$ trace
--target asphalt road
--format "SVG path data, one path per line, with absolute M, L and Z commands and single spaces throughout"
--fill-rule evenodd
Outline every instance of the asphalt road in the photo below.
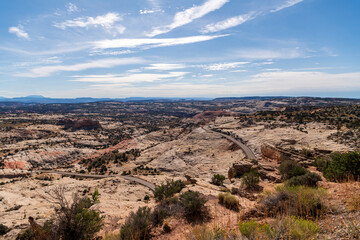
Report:
M 120 177 L 126 180 L 135 182 L 149 188 L 150 190 L 154 191 L 155 189 L 155 185 L 147 181 L 137 177 L 132 176 L 116 175 L 104 175 L 88 174 L 74 173 L 70 172 L 66 172 L 50 170 L 36 170 L 37 172 L 46 173 L 58 174 L 68 176 L 72 176 L 88 178 L 100 179 L 114 177 Z
M 234 143 L 242 150 L 248 159 L 256 159 L 256 157 L 254 153 L 249 147 L 232 137 L 228 135 L 214 131 L 210 129 L 207 127 L 203 127 L 203 128 L 205 131 L 220 135 L 225 138 Z

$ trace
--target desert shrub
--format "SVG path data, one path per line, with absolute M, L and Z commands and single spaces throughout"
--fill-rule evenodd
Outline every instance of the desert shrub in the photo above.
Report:
M 169 216 L 168 212 L 163 208 L 155 208 L 151 215 L 151 220 L 153 225 L 155 226 L 162 225 L 166 217 Z
M 253 169 L 251 169 L 250 172 L 246 173 L 242 176 L 242 185 L 246 187 L 244 188 L 250 189 L 254 189 L 259 186 L 258 185 L 260 180 L 258 173 Z
M 176 180 L 178 181 L 170 180 L 172 181 L 167 181 L 166 184 L 162 184 L 158 186 L 155 187 L 154 196 L 157 202 L 167 198 L 171 197 L 175 194 L 180 192 L 185 186 L 183 182 L 180 180 Z
M 356 152 L 350 152 L 348 153 L 336 153 L 331 155 L 330 158 L 320 158 L 316 159 L 314 165 L 321 171 L 322 171 L 325 178 L 330 181 L 343 181 L 349 178 L 359 179 L 360 175 L 360 153 Z
M 227 208 L 234 210 L 238 210 L 239 203 L 236 197 L 233 195 L 229 193 L 220 193 L 218 196 L 219 202 Z
M 242 235 L 246 237 L 246 238 L 250 240 L 255 239 L 271 239 L 274 234 L 274 230 L 267 224 L 261 224 L 253 220 L 249 220 L 251 221 L 243 222 L 239 222 L 239 229 Z
M 180 195 L 180 204 L 184 207 L 184 211 L 185 217 L 189 220 L 195 220 L 204 218 L 207 214 L 207 210 L 205 206 L 205 204 L 207 201 L 205 198 L 201 197 L 199 192 L 192 191 L 188 191 Z
M 27 228 L 26 230 L 18 234 L 16 240 L 34 240 L 34 234 L 31 228 Z
M 99 212 L 88 208 L 92 206 L 92 201 L 88 198 L 80 198 L 74 197 L 73 203 L 67 207 L 58 209 L 58 215 L 57 219 L 54 223 L 53 229 L 56 228 L 57 235 L 60 236 L 62 240 L 71 239 L 92 239 L 101 228 L 103 224 L 103 219 L 100 215 Z
M 280 166 L 279 171 L 280 169 L 280 173 L 283 179 L 286 180 L 290 179 L 290 178 L 299 176 L 304 175 L 307 173 L 307 170 L 294 161 L 289 160 L 281 163 Z
M 225 181 L 225 176 L 220 174 L 215 174 L 212 178 L 212 184 L 213 184 L 218 186 L 223 185 L 224 179 Z
M 319 231 L 319 227 L 312 221 L 311 220 L 307 220 L 292 216 L 293 217 L 287 217 L 280 220 L 275 224 L 276 236 L 274 236 L 274 239 L 290 239 L 297 240 L 316 239 L 317 235 Z
M 292 178 L 288 180 L 287 184 L 291 186 L 297 186 L 302 185 L 310 187 L 316 187 L 318 182 L 322 180 L 320 176 L 318 174 L 310 172 L 308 172 L 304 175 L 293 177 Z
M 147 207 L 143 207 L 138 209 L 135 213 L 133 212 L 130 214 L 125 223 L 121 228 L 120 233 L 120 239 L 123 240 L 143 240 L 150 239 L 151 235 L 151 230 L 152 226 L 151 221 L 151 209 Z
M 87 240 L 94 239 L 95 235 L 99 232 L 103 224 L 103 217 L 101 217 L 98 211 L 89 208 L 96 202 L 86 197 L 80 198 L 77 194 L 73 195 L 72 202 L 65 198 L 65 189 L 62 187 L 56 187 L 50 195 L 54 204 L 56 205 L 55 209 L 56 215 L 50 220 L 46 221 L 44 225 L 40 227 L 42 235 L 46 236 L 47 238 L 56 240 L 60 239 L 65 240 Z M 18 239 L 31 239 L 32 231 L 31 228 L 18 236 Z M 34 221 L 33 217 L 29 217 L 29 221 Z
M 356 193 L 352 193 L 351 196 L 348 197 L 347 206 L 350 211 L 359 211 L 360 209 L 360 193 L 354 194 Z M 360 229 L 359 230 L 360 232 Z
M 234 231 L 229 231 L 229 229 L 224 229 L 220 227 L 216 227 L 212 228 L 205 226 L 201 226 L 197 225 L 191 229 L 190 233 L 188 233 L 186 239 L 193 240 L 231 240 L 238 239 L 238 234 Z
M 276 192 L 266 196 L 262 199 L 261 204 L 266 212 L 267 211 L 270 215 L 282 215 L 297 216 L 302 217 L 307 219 L 311 219 L 319 217 L 326 213 L 327 207 L 324 202 L 325 190 L 318 188 L 312 188 L 304 186 L 296 186 L 292 187 L 287 185 L 276 188 Z
M 8 232 L 11 231 L 9 230 L 11 229 L 6 226 L 2 224 L 0 224 L 0 236 L 4 235 Z

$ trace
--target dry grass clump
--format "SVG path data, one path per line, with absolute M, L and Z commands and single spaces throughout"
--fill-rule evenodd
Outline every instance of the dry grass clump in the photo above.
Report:
M 260 204 L 262 208 L 266 215 L 275 216 L 283 215 L 281 216 L 297 216 L 308 219 L 316 219 L 324 215 L 328 208 L 324 200 L 326 193 L 324 189 L 318 188 L 312 188 L 304 186 L 295 186 L 293 187 L 285 185 L 286 186 L 277 187 L 276 192 L 266 195 L 262 200 Z
M 227 208 L 233 210 L 238 211 L 239 207 L 239 202 L 237 198 L 233 195 L 227 192 L 225 193 L 220 193 L 218 196 L 219 203 L 223 205 Z

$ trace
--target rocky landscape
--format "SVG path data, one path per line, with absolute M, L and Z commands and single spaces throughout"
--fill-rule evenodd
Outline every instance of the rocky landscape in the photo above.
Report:
M 230 238 L 231 232 L 238 229 L 239 221 L 257 221 L 261 224 L 276 224 L 272 228 L 275 232 L 277 217 L 264 215 L 261 204 L 276 187 L 282 186 L 289 181 L 281 171 L 283 164 L 290 161 L 307 173 L 316 173 L 320 176 L 315 185 L 327 192 L 326 202 L 331 208 L 325 217 L 310 218 L 301 215 L 304 219 L 313 221 L 320 230 L 316 231 L 316 237 L 322 239 L 356 239 L 360 227 L 358 219 L 360 207 L 349 210 L 350 193 L 360 189 L 358 182 L 350 180 L 338 183 L 330 180 L 314 160 L 327 158 L 335 153 L 343 154 L 359 151 L 358 125 L 360 121 L 359 101 L 344 99 L 277 98 L 262 100 L 219 99 L 214 101 L 106 103 L 68 104 L 35 104 L 12 106 L 8 103 L 0 105 L 0 163 L 0 205 L 1 213 L 0 224 L 9 228 L 0 238 L 13 239 L 30 227 L 28 218 L 32 217 L 39 226 L 53 217 L 56 204 L 53 193 L 62 188 L 66 199 L 71 199 L 75 194 L 90 198 L 98 193 L 90 209 L 99 212 L 103 218 L 103 225 L 96 235 L 108 239 L 120 239 L 121 232 L 131 213 L 142 207 L 156 209 L 169 203 L 166 209 L 178 206 L 157 198 L 157 188 L 171 180 L 179 180 L 183 185 L 175 197 L 190 191 L 199 193 L 206 201 L 208 218 L 201 221 L 192 221 L 169 213 L 161 223 L 153 227 L 145 238 L 162 239 L 218 239 L 213 237 L 196 238 L 200 235 L 210 236 L 216 227 L 221 229 L 222 239 L 270 239 L 236 233 L 238 238 Z M 243 177 L 255 172 L 259 180 L 252 189 L 248 188 Z M 236 203 L 236 209 L 229 208 L 219 197 L 223 193 L 230 194 Z M 331 218 L 342 218 L 343 222 L 331 223 Z M 315 235 L 309 237 L 292 239 L 313 239 Z M 332 121 L 334 111 L 334 118 L 342 120 Z M 341 118 L 336 114 L 342 112 Z M 297 117 L 300 112 L 302 119 Z

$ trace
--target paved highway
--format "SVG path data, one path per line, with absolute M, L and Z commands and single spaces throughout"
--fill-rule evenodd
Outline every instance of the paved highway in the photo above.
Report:
M 155 190 L 155 185 L 147 181 L 137 177 L 132 176 L 116 175 L 104 175 L 88 174 L 74 173 L 70 172 L 66 172 L 50 170 L 36 170 L 37 172 L 44 173 L 58 174 L 68 176 L 74 176 L 78 177 L 91 178 L 100 179 L 114 177 L 120 177 L 126 180 L 135 182 L 147 187 L 153 191 Z
M 256 159 L 256 157 L 252 150 L 247 146 L 234 138 L 228 135 L 214 131 L 210 129 L 206 126 L 207 127 L 203 127 L 204 130 L 208 132 L 214 133 L 220 135 L 225 138 L 234 143 L 242 150 L 248 159 Z

